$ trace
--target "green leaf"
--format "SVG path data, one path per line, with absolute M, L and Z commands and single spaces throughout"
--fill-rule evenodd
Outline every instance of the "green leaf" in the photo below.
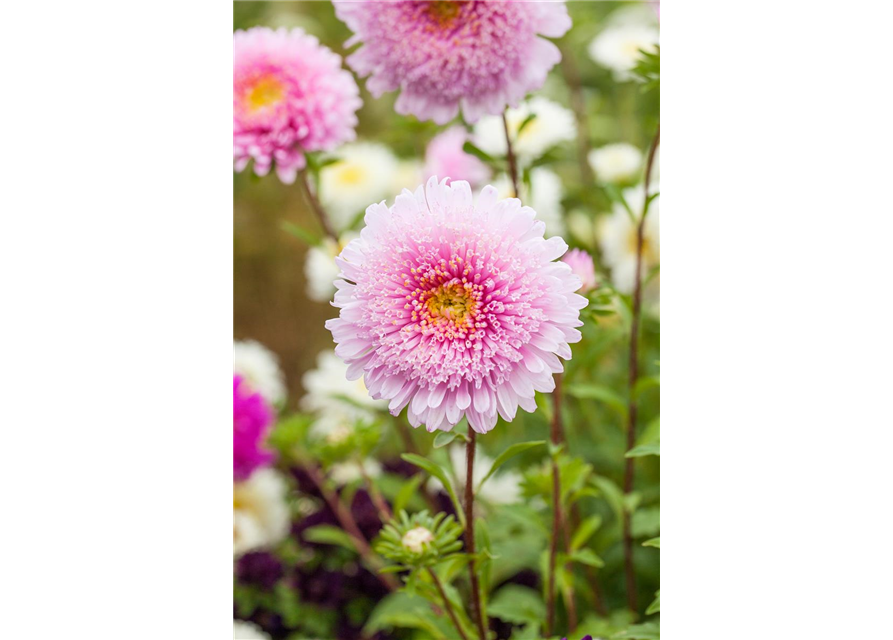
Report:
M 634 398 L 639 398 L 643 392 L 653 388 L 659 388 L 660 384 L 660 380 L 659 376 L 645 376 L 638 379 L 633 389 L 633 394 Z
M 656 593 L 656 599 L 652 603 L 646 610 L 646 615 L 651 615 L 660 612 L 660 589 Z
M 496 162 L 494 158 L 469 141 L 466 141 L 463 146 L 463 151 L 474 156 L 487 163 L 492 164 Z
M 640 435 L 636 442 L 637 446 L 660 441 L 660 417 L 658 416 L 648 423 Z
M 603 567 L 605 563 L 601 558 L 590 549 L 586 548 L 574 552 L 568 557 L 571 561 L 598 568 Z
M 522 122 L 519 127 L 515 135 L 516 140 L 524 130 L 537 116 L 535 113 L 530 113 Z
M 434 437 L 433 446 L 436 449 L 444 447 L 448 445 L 458 438 L 465 440 L 465 435 L 455 431 L 445 432 L 441 431 Z
M 421 468 L 439 480 L 449 494 L 463 527 L 465 526 L 465 519 L 464 512 L 446 471 L 439 465 L 419 455 L 418 454 L 401 454 L 402 459 Z
M 417 473 L 408 480 L 404 482 L 394 499 L 392 509 L 393 513 L 399 513 L 406 508 L 406 506 L 409 501 L 417 491 L 419 486 L 425 478 L 421 473 Z
M 497 591 L 488 608 L 489 615 L 513 624 L 525 624 L 529 623 L 538 626 L 540 622 L 546 616 L 546 608 L 538 592 L 532 589 L 518 585 L 510 584 Z
M 315 234 L 289 221 L 281 221 L 281 227 L 283 230 L 297 238 L 303 242 L 311 246 L 316 246 L 321 242 L 321 238 Z
M 619 487 L 609 479 L 602 476 L 593 476 L 592 481 L 599 490 L 600 490 L 618 518 L 622 518 L 625 509 L 624 504 L 624 498 L 623 493 Z
M 642 542 L 642 546 L 649 547 L 660 548 L 660 538 L 656 537 L 648 540 L 643 543 Z
M 612 638 L 628 640 L 660 640 L 660 634 L 659 626 L 655 623 L 650 622 L 643 624 L 630 626 L 625 630 L 613 636 Z
M 543 440 L 538 440 L 514 444 L 509 447 L 498 456 L 494 461 L 492 466 L 488 472 L 481 480 L 478 484 L 476 491 L 479 492 L 487 480 L 507 461 L 516 455 L 528 450 L 542 445 L 547 442 Z
M 656 506 L 637 509 L 639 510 L 632 514 L 631 525 L 631 533 L 634 538 L 652 537 L 660 532 L 660 508 Z
M 625 458 L 645 457 L 643 456 L 653 455 L 660 456 L 660 442 L 658 441 L 652 443 L 641 445 L 635 447 L 625 454 Z
M 348 533 L 337 527 L 330 525 L 318 525 L 307 529 L 303 533 L 305 539 L 311 542 L 322 544 L 330 544 L 344 547 L 353 551 L 357 551 L 353 540 Z
M 588 541 L 595 532 L 602 524 L 602 517 L 599 515 L 595 515 L 588 518 L 582 522 L 575 532 L 571 540 L 570 548 L 572 552 L 584 547 Z
M 603 385 L 584 383 L 566 385 L 565 389 L 568 394 L 579 399 L 591 399 L 598 400 L 606 404 L 613 409 L 625 419 L 627 415 L 627 403 L 625 399 L 610 388 Z

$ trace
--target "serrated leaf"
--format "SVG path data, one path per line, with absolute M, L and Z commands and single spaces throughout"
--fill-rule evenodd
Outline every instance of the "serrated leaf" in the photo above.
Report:
M 652 443 L 641 445 L 635 447 L 625 454 L 625 458 L 645 457 L 643 456 L 653 455 L 660 456 L 660 442 L 658 441 Z

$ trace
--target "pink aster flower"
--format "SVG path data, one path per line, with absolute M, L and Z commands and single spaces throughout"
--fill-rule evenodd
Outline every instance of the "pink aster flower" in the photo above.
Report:
M 401 88 L 395 107 L 397 112 L 444 124 L 456 116 L 461 105 L 465 119 L 473 123 L 485 114 L 500 114 L 507 105 L 517 106 L 526 94 L 541 87 L 549 70 L 562 59 L 558 47 L 539 36 L 560 37 L 570 29 L 571 21 L 563 0 L 532 2 L 509 0 L 490 1 L 480 0 L 456 1 L 403 0 L 382 2 L 374 0 L 334 0 L 336 15 L 355 33 L 346 46 L 361 42 L 365 44 L 346 60 L 360 76 L 370 76 L 367 87 L 374 97 Z
M 362 103 L 356 83 L 351 74 L 341 68 L 341 58 L 298 28 L 273 30 L 261 27 L 234 32 L 234 163 L 236 171 L 242 171 L 253 157 L 256 175 L 266 175 L 275 161 L 277 174 L 283 182 L 291 184 L 305 163 L 304 151 L 330 151 L 340 144 L 354 139 L 357 120 L 355 113 Z
M 597 288 L 598 284 L 595 273 L 594 264 L 592 256 L 584 250 L 578 249 L 571 249 L 561 260 L 569 265 L 573 273 L 581 279 L 582 285 L 580 293 L 585 294 Z
M 260 394 L 251 392 L 240 375 L 234 375 L 234 443 L 233 448 L 234 480 L 245 480 L 259 467 L 269 464 L 274 458 L 273 452 L 262 448 L 273 419 L 273 414 Z
M 469 138 L 468 133 L 460 126 L 454 126 L 439 134 L 431 140 L 426 150 L 425 159 L 425 174 L 445 176 L 452 179 L 468 181 L 474 188 L 489 180 L 491 174 L 490 169 L 478 158 L 463 151 L 463 145 Z
M 581 340 L 579 312 L 588 301 L 575 293 L 582 283 L 565 262 L 553 262 L 568 249 L 561 237 L 543 238 L 545 227 L 532 210 L 513 198 L 499 200 L 495 187 L 485 186 L 475 204 L 467 181 L 439 182 L 434 176 L 414 193 L 404 190 L 390 209 L 381 202 L 367 208 L 362 236 L 348 244 L 336 260 L 341 272 L 334 303 L 341 316 L 325 323 L 338 345 L 335 352 L 348 363 L 347 379 L 362 378 L 373 399 L 387 399 L 393 416 L 408 406 L 408 419 L 414 427 L 424 423 L 429 431 L 451 429 L 465 416 L 473 429 L 481 434 L 493 429 L 499 415 L 509 422 L 519 406 L 529 412 L 535 411 L 534 391 L 549 392 L 555 388 L 552 374 L 564 370 L 558 357 L 571 358 L 569 344 Z

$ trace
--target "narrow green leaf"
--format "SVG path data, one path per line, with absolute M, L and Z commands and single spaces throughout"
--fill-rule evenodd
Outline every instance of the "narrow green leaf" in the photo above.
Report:
M 315 246 L 319 244 L 321 240 L 317 235 L 289 221 L 281 221 L 281 227 L 283 230 L 297 238 L 303 242 L 311 246 Z
M 624 500 L 623 493 L 619 487 L 609 479 L 602 476 L 594 476 L 592 479 L 593 484 L 600 490 L 617 517 L 621 518 L 624 512 Z
M 464 441 L 464 436 L 461 434 L 454 431 L 446 432 L 441 431 L 434 437 L 433 446 L 435 449 L 444 447 L 450 444 L 458 437 L 461 437 Z
M 633 395 L 635 398 L 639 398 L 643 392 L 653 388 L 659 388 L 660 384 L 660 380 L 659 376 L 645 376 L 638 379 L 633 389 Z
M 492 466 L 486 475 L 482 478 L 477 487 L 477 492 L 479 492 L 487 480 L 507 461 L 516 455 L 533 448 L 543 445 L 547 441 L 539 440 L 514 444 L 509 447 L 496 458 Z
M 652 455 L 660 456 L 660 441 L 634 447 L 633 449 L 626 453 L 625 457 L 628 458 L 642 457 Z
M 660 640 L 660 630 L 658 624 L 649 622 L 644 624 L 630 626 L 625 630 L 613 636 L 614 639 L 633 640 Z
M 656 593 L 656 599 L 652 603 L 646 610 L 646 615 L 651 615 L 660 612 L 660 589 Z
M 474 156 L 487 163 L 493 164 L 497 161 L 491 156 L 469 141 L 466 141 L 463 146 L 463 151 Z
M 356 550 L 353 539 L 343 530 L 337 527 L 330 525 L 319 525 L 306 529 L 303 534 L 305 539 L 311 542 L 322 544 L 330 544 L 344 547 L 353 551 Z
M 534 113 L 530 113 L 524 120 L 519 127 L 515 137 L 517 138 L 532 121 L 536 119 L 537 115 Z
M 571 561 L 598 568 L 604 567 L 604 561 L 590 549 L 585 548 L 574 552 L 569 557 Z
M 423 469 L 440 481 L 448 493 L 455 507 L 461 523 L 464 529 L 465 523 L 465 519 L 464 512 L 446 471 L 439 465 L 417 454 L 401 454 L 402 459 Z
M 572 552 L 584 547 L 595 532 L 602 524 L 602 517 L 599 515 L 593 515 L 582 522 L 573 535 L 570 546 Z
M 642 542 L 642 546 L 660 548 L 660 537 L 656 537 L 648 540 L 643 543 Z

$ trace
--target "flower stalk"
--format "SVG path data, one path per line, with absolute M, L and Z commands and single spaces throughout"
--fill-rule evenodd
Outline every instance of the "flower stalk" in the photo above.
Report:
M 302 170 L 300 174 L 303 187 L 308 200 L 322 227 L 325 233 L 337 244 L 339 240 L 338 236 L 334 229 L 326 212 L 319 200 L 310 182 L 309 175 L 306 170 Z
M 509 174 L 514 192 L 514 197 L 520 197 L 517 165 L 510 134 L 506 111 L 503 111 L 502 117 L 506 140 L 506 148 Z
M 473 512 L 474 494 L 474 485 L 473 474 L 476 440 L 476 432 L 469 427 L 466 448 L 466 468 L 465 499 L 465 539 L 466 553 L 473 557 L 475 553 L 474 518 Z M 478 629 L 480 640 L 488 640 L 484 622 L 481 602 L 480 587 L 477 574 L 477 563 L 473 558 L 469 565 L 469 569 L 471 589 L 472 613 Z
M 359 528 L 349 509 L 344 504 L 336 492 L 332 490 L 326 482 L 319 468 L 312 464 L 308 464 L 305 468 L 312 481 L 317 485 L 324 499 L 345 531 L 350 535 L 359 554 L 389 591 L 395 591 L 400 587 L 393 575 L 378 572 L 384 565 L 380 558 L 371 548 Z
M 642 258 L 644 239 L 644 226 L 649 204 L 650 177 L 655 154 L 660 138 L 659 124 L 649 151 L 644 177 L 644 201 L 643 208 L 636 230 L 636 264 L 629 357 L 628 400 L 627 443 L 627 451 L 634 449 L 636 438 L 637 406 L 634 390 L 638 379 L 638 365 L 639 331 L 641 316 L 642 278 Z M 625 577 L 628 608 L 633 612 L 637 612 L 637 598 L 633 556 L 633 543 L 631 531 L 631 514 L 625 510 L 623 517 L 623 540 Z M 634 473 L 634 458 L 625 458 L 624 494 L 628 495 L 633 491 Z
M 432 568 L 428 567 L 427 571 L 433 582 L 442 600 L 443 600 L 445 609 L 454 626 L 459 634 L 461 640 L 469 640 L 464 630 L 457 617 L 443 586 L 442 583 Z
M 553 510 L 552 531 L 550 539 L 547 592 L 547 615 L 545 627 L 545 636 L 551 636 L 554 627 L 555 609 L 555 580 L 558 540 L 562 527 L 560 472 L 555 453 L 551 458 L 552 476 L 552 496 Z M 555 374 L 555 388 L 553 392 L 553 413 L 550 428 L 550 439 L 554 448 L 560 445 L 563 439 L 563 428 L 561 406 L 562 374 Z

